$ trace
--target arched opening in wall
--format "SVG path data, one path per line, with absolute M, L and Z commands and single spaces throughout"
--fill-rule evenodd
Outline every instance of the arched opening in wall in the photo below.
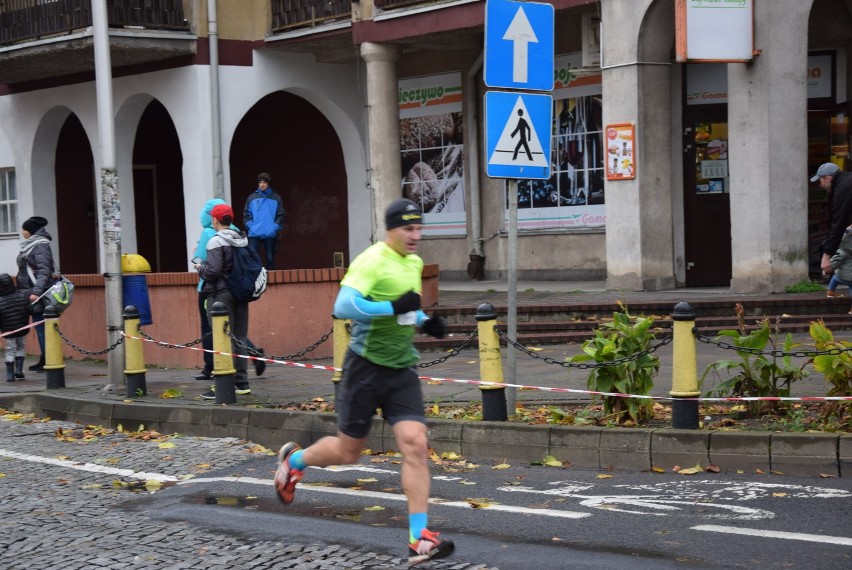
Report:
M 137 253 L 146 259 L 154 272 L 184 272 L 187 266 L 186 237 L 183 190 L 182 155 L 178 135 L 171 118 L 163 105 L 155 100 L 148 105 L 140 118 L 133 149 L 133 181 L 137 246 L 138 251 L 125 253 Z
M 57 223 L 58 231 L 55 235 L 61 236 L 61 243 L 53 244 L 56 249 L 61 248 L 61 272 L 72 274 L 98 272 L 98 224 L 96 182 L 93 155 L 88 137 L 79 119 L 75 114 L 70 114 L 60 130 L 56 149 L 55 172 Z
M 238 225 L 245 229 L 243 212 L 246 200 L 257 188 L 257 175 L 261 172 L 270 173 L 272 180 L 271 187 L 281 196 L 286 213 L 284 227 L 280 235 L 274 268 L 282 269 L 334 267 L 335 252 L 342 252 L 344 260 L 348 255 L 348 219 L 346 174 L 341 144 L 333 127 L 321 112 L 303 98 L 284 92 L 275 92 L 258 101 L 245 115 L 235 131 L 229 156 L 233 207 Z

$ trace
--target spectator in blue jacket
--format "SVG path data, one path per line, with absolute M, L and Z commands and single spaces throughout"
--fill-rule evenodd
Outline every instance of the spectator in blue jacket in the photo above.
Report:
M 267 173 L 263 172 L 258 175 L 258 188 L 250 194 L 246 201 L 243 215 L 249 241 L 249 246 L 260 254 L 262 245 L 265 251 L 266 262 L 265 266 L 267 270 L 273 270 L 278 246 L 278 242 L 284 221 L 285 213 L 281 197 L 270 186 L 272 177 Z

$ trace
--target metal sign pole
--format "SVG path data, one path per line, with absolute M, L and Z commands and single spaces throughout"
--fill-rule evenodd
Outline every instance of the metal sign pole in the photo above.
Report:
M 509 207 L 508 234 L 508 271 L 507 294 L 508 299 L 507 330 L 508 338 L 517 343 L 517 268 L 518 246 L 517 224 L 518 218 L 518 179 L 508 179 L 507 187 Z M 516 379 L 517 366 L 515 349 L 507 345 L 507 370 L 506 383 L 517 384 Z M 517 389 L 509 386 L 506 390 L 506 399 L 507 411 L 510 416 L 515 414 L 516 397 Z

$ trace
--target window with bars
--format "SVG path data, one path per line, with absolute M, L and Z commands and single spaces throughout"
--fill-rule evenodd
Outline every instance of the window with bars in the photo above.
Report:
M 15 180 L 15 173 L 14 169 L 0 169 L 0 234 L 17 234 L 18 224 L 18 201 Z

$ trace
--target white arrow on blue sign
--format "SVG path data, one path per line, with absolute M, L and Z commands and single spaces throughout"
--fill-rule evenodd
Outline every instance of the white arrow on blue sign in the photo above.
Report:
M 486 122 L 486 171 L 488 176 L 493 178 L 550 179 L 551 161 L 552 101 L 551 95 L 498 91 L 487 91 L 485 100 Z
M 506 0 L 487 0 L 485 23 L 485 51 L 484 82 L 489 87 L 543 91 L 552 91 L 554 83 L 554 8 L 551 4 Z

